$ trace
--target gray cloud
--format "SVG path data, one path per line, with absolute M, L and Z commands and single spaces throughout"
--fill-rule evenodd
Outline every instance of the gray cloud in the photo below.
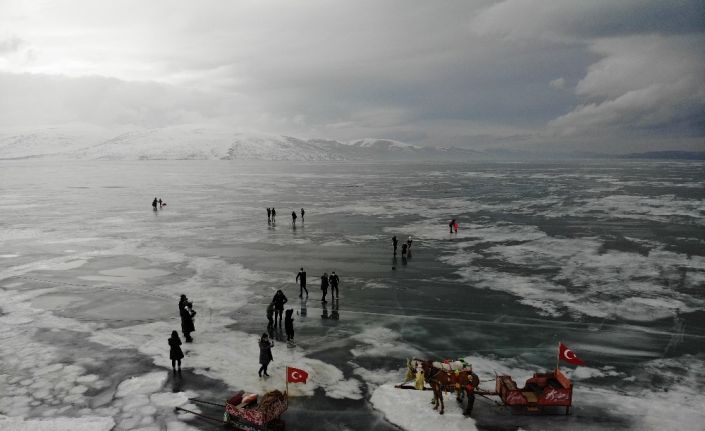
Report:
M 333 4 L 322 0 L 302 2 L 223 2 L 208 0 L 196 3 L 191 1 L 24 3 L 0 15 L 0 23 L 21 40 L 12 49 L 33 55 L 0 56 L 0 126 L 84 122 L 109 127 L 154 127 L 191 122 L 233 125 L 298 136 L 346 139 L 374 136 L 432 145 L 519 146 L 546 144 L 600 149 L 597 141 L 606 141 L 603 147 L 633 149 L 646 139 L 672 147 L 682 137 L 702 137 L 703 49 L 703 3 L 698 1 L 605 0 L 548 2 L 535 0 L 424 2 L 363 0 Z M 588 144 L 582 137 L 597 130 L 605 136 Z

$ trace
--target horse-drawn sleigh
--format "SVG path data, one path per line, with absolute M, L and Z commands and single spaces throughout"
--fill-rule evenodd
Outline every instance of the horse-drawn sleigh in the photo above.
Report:
M 479 387 L 480 382 L 471 365 L 461 361 L 450 361 L 438 362 L 415 359 L 410 359 L 407 363 L 407 374 L 404 382 L 396 387 L 406 389 L 432 390 L 434 395 L 434 410 L 439 410 L 440 415 L 444 413 L 443 392 L 455 392 L 457 401 L 462 403 L 467 396 L 467 404 L 463 414 L 469 416 L 472 412 L 476 395 L 490 399 L 491 396 L 499 398 L 500 402 L 492 401 L 509 408 L 513 414 L 550 414 L 558 408 L 564 408 L 565 414 L 569 414 L 572 403 L 572 382 L 558 369 L 544 373 L 536 373 L 528 379 L 522 388 L 518 387 L 510 375 L 495 375 L 495 390 L 487 390 Z M 414 385 L 408 385 L 409 381 L 414 381 Z

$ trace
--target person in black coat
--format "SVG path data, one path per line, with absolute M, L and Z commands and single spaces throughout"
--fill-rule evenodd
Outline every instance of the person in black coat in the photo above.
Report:
M 329 284 L 331 288 L 331 295 L 332 299 L 335 299 L 335 297 L 339 297 L 338 287 L 339 283 L 339 278 L 333 270 L 329 278 Z
M 326 297 L 328 289 L 329 283 L 328 278 L 328 274 L 324 272 L 324 273 L 321 277 L 321 283 L 322 297 L 321 301 L 326 304 Z
M 393 247 L 393 254 L 396 255 L 397 251 L 398 241 L 396 236 L 394 236 L 392 237 Z
M 264 376 L 270 376 L 267 372 L 267 368 L 270 362 L 273 361 L 273 358 L 271 350 L 274 345 L 270 339 L 267 333 L 263 333 L 259 342 L 259 348 L 260 352 L 259 357 L 259 362 L 261 366 L 258 372 L 260 378 L 264 373 Z
M 275 208 L 273 207 L 272 206 L 271 213 L 271 218 L 272 222 L 275 222 L 276 212 Z
M 273 298 L 272 302 L 274 303 L 275 317 L 275 326 L 278 320 L 278 325 L 281 326 L 284 309 L 284 304 L 288 303 L 288 300 L 281 290 L 277 290 Z
M 168 343 L 170 347 L 170 357 L 172 365 L 174 376 L 177 372 L 176 365 L 178 362 L 178 373 L 181 374 L 181 360 L 184 356 L 183 352 L 180 346 L 182 343 L 179 336 L 177 331 L 175 329 L 168 340 Z
M 192 342 L 191 332 L 195 332 L 195 326 L 193 320 L 193 318 L 196 314 L 192 307 L 192 302 L 188 301 L 186 295 L 182 295 L 179 304 L 179 310 L 181 319 L 181 323 L 182 331 L 184 335 L 186 342 Z
M 267 307 L 266 311 L 266 315 L 268 322 L 267 329 L 271 328 L 274 326 L 274 322 L 273 318 L 274 314 L 274 304 L 272 301 Z
M 308 296 L 308 292 L 306 286 L 306 273 L 303 268 L 300 268 L 300 270 L 297 275 L 296 277 L 296 281 L 300 283 L 300 293 L 299 298 L 303 297 L 303 293 L 305 290 L 307 298 Z
M 292 211 L 291 215 L 292 217 L 292 223 L 294 224 L 296 223 L 297 215 L 295 211 Z
M 293 313 L 293 309 L 287 309 L 285 315 L 285 330 L 288 342 L 292 342 L 293 344 L 294 338 Z

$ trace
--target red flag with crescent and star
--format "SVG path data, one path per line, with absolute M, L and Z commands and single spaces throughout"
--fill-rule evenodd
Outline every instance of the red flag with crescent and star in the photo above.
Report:
M 296 368 L 291 367 L 287 367 L 287 383 L 303 383 L 305 384 L 308 377 L 308 373 L 306 371 Z
M 559 360 L 562 360 L 571 364 L 578 365 L 584 365 L 584 361 L 577 357 L 573 351 L 566 346 L 561 342 L 559 342 Z

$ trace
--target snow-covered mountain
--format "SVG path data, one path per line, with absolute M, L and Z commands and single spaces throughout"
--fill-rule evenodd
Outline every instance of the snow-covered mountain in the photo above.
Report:
M 364 139 L 345 142 L 321 139 L 299 139 L 293 137 L 260 133 L 243 133 L 224 128 L 187 125 L 126 132 L 113 137 L 95 130 L 85 132 L 80 130 L 48 129 L 28 133 L 0 134 L 0 159 L 35 158 L 54 158 L 100 160 L 149 160 L 168 159 L 173 160 L 196 159 L 202 160 L 213 159 L 318 161 L 357 160 L 451 160 L 459 158 L 469 160 L 481 157 L 482 153 L 468 150 L 421 147 L 386 139 Z

